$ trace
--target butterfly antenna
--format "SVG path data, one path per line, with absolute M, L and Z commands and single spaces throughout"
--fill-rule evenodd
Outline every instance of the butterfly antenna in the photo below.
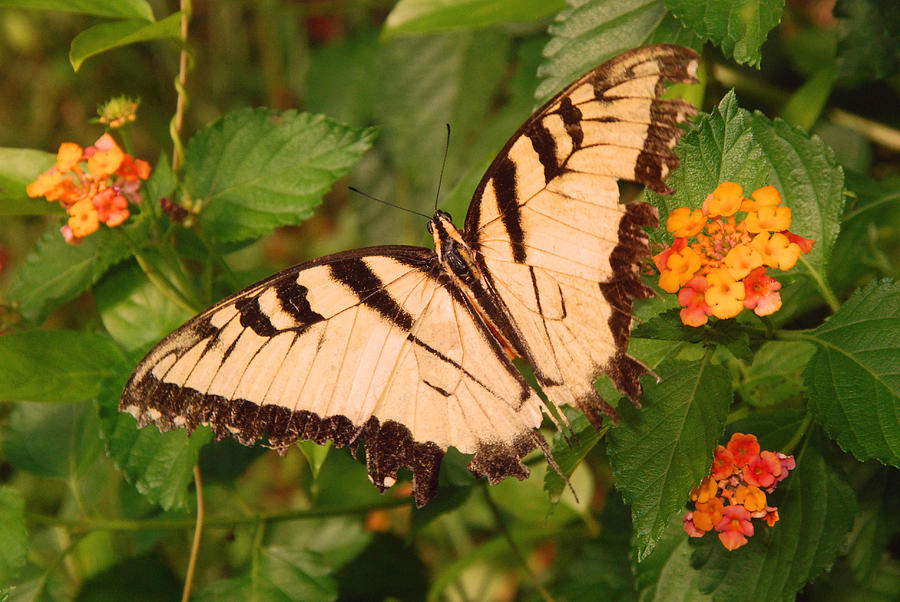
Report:
M 384 200 L 380 199 L 358 189 L 352 186 L 347 187 L 353 192 L 372 200 L 394 208 L 420 216 L 430 220 L 431 216 Z
M 438 202 L 446 163 L 449 149 L 450 133 L 450 123 L 445 124 L 447 131 L 445 149 L 442 162 L 434 206 L 434 210 L 436 213 L 438 206 Z

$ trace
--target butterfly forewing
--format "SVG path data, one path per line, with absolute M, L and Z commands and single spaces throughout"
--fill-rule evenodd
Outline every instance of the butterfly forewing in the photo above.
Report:
M 678 161 L 672 150 L 683 130 L 678 127 L 696 111 L 685 101 L 659 99 L 667 81 L 694 82 L 698 56 L 691 50 L 672 46 L 655 46 L 624 53 L 585 75 L 548 102 L 528 120 L 493 162 L 478 188 L 466 219 L 466 237 L 494 290 L 505 306 L 517 331 L 511 335 L 535 370 L 536 377 L 552 402 L 578 405 L 598 425 L 601 411 L 612 415 L 612 409 L 594 392 L 593 381 L 603 371 L 635 401 L 640 392 L 638 378 L 645 370 L 626 354 L 633 298 L 648 294 L 638 279 L 640 262 L 648 255 L 648 242 L 640 226 L 657 224 L 654 210 L 642 203 L 620 204 L 617 179 L 636 181 L 660 192 L 667 192 L 665 178 Z

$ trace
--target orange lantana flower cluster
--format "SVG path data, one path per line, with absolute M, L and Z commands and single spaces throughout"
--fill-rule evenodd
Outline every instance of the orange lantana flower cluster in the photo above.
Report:
M 768 505 L 766 494 L 774 491 L 778 483 L 786 478 L 795 465 L 793 456 L 761 450 L 756 435 L 735 433 L 726 446 L 719 445 L 715 453 L 711 474 L 703 479 L 700 486 L 691 490 L 691 499 L 695 509 L 683 518 L 684 529 L 692 537 L 702 537 L 707 531 L 716 530 L 721 543 L 731 551 L 743 546 L 754 533 L 752 518 L 764 519 L 771 528 L 779 519 L 777 508 Z
M 659 286 L 667 292 L 678 293 L 682 323 L 691 326 L 700 326 L 706 323 L 710 315 L 723 319 L 736 317 L 745 307 L 760 316 L 770 315 L 781 308 L 780 283 L 767 274 L 767 268 L 787 270 L 793 267 L 801 254 L 811 250 L 815 242 L 787 231 L 791 221 L 791 209 L 782 205 L 782 197 L 774 186 L 765 186 L 752 193 L 752 199 L 744 198 L 741 185 L 726 181 L 707 197 L 701 209 L 677 208 L 668 217 L 667 228 L 676 238 L 672 245 L 653 258 L 660 273 Z M 740 221 L 735 218 L 739 211 L 747 216 Z
M 102 136 L 91 146 L 85 149 L 74 143 L 62 143 L 59 149 L 56 164 L 27 187 L 27 194 L 31 197 L 44 197 L 50 202 L 59 202 L 69 215 L 68 223 L 60 229 L 69 244 L 76 244 L 84 237 L 96 232 L 101 222 L 112 228 L 121 224 L 130 216 L 129 201 L 138 204 L 141 199 L 139 191 L 142 180 L 148 179 L 151 168 L 146 161 L 136 159 L 121 150 L 113 138 L 107 133 Z

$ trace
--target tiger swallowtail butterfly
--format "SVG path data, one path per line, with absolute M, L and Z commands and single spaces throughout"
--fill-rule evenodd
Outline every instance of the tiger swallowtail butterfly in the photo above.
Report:
M 604 414 L 615 417 L 615 412 L 596 392 L 593 382 L 604 373 L 637 404 L 644 367 L 626 353 L 633 300 L 652 293 L 639 279 L 640 265 L 650 252 L 643 227 L 658 225 L 656 210 L 643 202 L 620 204 L 617 180 L 634 181 L 662 194 L 670 192 L 664 181 L 679 161 L 672 150 L 694 110 L 686 101 L 660 98 L 667 82 L 694 82 L 698 59 L 694 50 L 662 44 L 623 53 L 577 79 L 534 113 L 504 146 L 478 185 L 461 231 L 442 210 L 428 222 L 435 250 L 409 246 L 382 246 L 352 250 L 313 260 L 284 270 L 217 303 L 164 338 L 138 365 L 121 396 L 120 409 L 134 415 L 141 427 L 154 422 L 162 431 L 208 424 L 218 437 L 231 436 L 248 445 L 262 438 L 282 453 L 299 438 L 343 446 L 365 445 L 367 470 L 373 483 L 382 491 L 392 485 L 401 466 L 412 471 L 414 500 L 421 507 L 436 494 L 440 462 L 449 445 L 473 456 L 468 469 L 495 484 L 510 475 L 525 479 L 529 471 L 520 459 L 533 448 L 549 449 L 539 430 L 544 404 L 513 364 L 514 357 L 526 359 L 550 403 L 577 406 L 597 428 Z

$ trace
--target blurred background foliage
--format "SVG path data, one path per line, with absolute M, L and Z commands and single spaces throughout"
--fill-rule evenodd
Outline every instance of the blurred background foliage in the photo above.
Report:
M 538 104 L 555 11 L 566 4 L 547 0 L 544 18 L 465 24 L 427 33 L 384 28 L 395 3 L 387 0 L 194 1 L 190 37 L 195 66 L 189 75 L 185 138 L 230 111 L 248 106 L 315 111 L 355 126 L 374 125 L 381 129 L 374 148 L 332 191 L 313 218 L 235 251 L 227 260 L 246 283 L 295 263 L 338 250 L 373 244 L 428 244 L 424 219 L 347 193 L 348 184 L 403 207 L 432 213 L 448 123 L 453 127 L 440 202 L 460 223 L 478 178 L 509 136 Z M 344 452 L 329 454 L 321 467 L 294 448 L 285 458 L 225 441 L 206 446 L 201 456 L 210 515 L 249 517 L 238 526 L 209 524 L 202 543 L 200 572 L 198 600 L 239 599 L 248 578 L 246 567 L 273 577 L 268 589 L 296 599 L 422 599 L 427 592 L 457 600 L 536 598 L 495 520 L 498 512 L 507 517 L 532 569 L 563 599 L 594 599 L 597 595 L 633 596 L 632 574 L 610 554 L 629 554 L 628 511 L 614 491 L 603 446 L 596 446 L 572 479 L 581 503 L 564 494 L 562 503 L 549 513 L 541 473 L 522 483 L 507 481 L 492 489 L 494 502 L 472 487 L 463 457 L 449 453 L 441 496 L 423 511 L 398 510 L 299 521 L 273 515 L 254 521 L 254 513 L 304 505 L 314 490 L 317 508 L 349 500 L 361 505 L 385 502 L 367 482 L 364 467 Z M 758 68 L 737 63 L 707 44 L 705 111 L 734 86 L 743 107 L 800 124 L 829 144 L 859 191 L 874 186 L 870 180 L 900 177 L 900 13 L 891 0 L 788 0 L 779 25 L 769 33 Z M 50 457 L 6 458 L 0 464 L 0 481 L 13 484 L 31 504 L 28 512 L 65 515 L 75 506 L 122 518 L 120 523 L 75 534 L 53 525 L 32 541 L 31 561 L 13 599 L 112 599 L 127 586 L 134 599 L 169 599 L 179 593 L 193 525 L 189 510 L 161 513 L 121 480 L 97 440 L 77 436 L 96 427 L 94 415 L 64 404 L 52 415 L 0 408 L 7 438 L 43 429 Z M 138 123 L 131 130 L 135 155 L 155 162 L 162 151 L 172 155 L 168 127 L 174 109 L 178 48 L 173 42 L 136 43 L 88 60 L 74 73 L 68 58 L 70 40 L 97 21 L 96 17 L 0 7 L 0 146 L 54 150 L 65 140 L 89 144 L 103 131 L 92 122 L 98 105 L 119 94 L 141 97 Z M 854 230 L 856 238 L 835 248 L 835 260 L 880 241 L 871 274 L 896 276 L 898 241 L 884 233 L 896 233 L 897 198 L 876 187 L 869 197 L 886 206 L 881 221 Z M 0 226 L 0 286 L 57 216 L 1 217 Z M 47 327 L 85 327 L 97 320 L 92 297 L 87 293 L 50 316 Z M 806 593 L 824 600 L 850 582 L 853 563 L 881 561 L 850 557 Z M 896 483 L 868 467 L 852 477 L 855 485 L 877 492 L 875 503 L 896 498 Z M 170 518 L 184 529 L 148 532 L 135 525 L 148 516 Z M 880 571 L 862 593 L 889 598 L 892 585 Z M 51 455 L 61 442 L 78 452 L 79 466 L 62 463 Z M 834 285 L 845 292 L 868 274 L 852 273 Z M 150 1 L 158 18 L 177 9 L 174 2 Z M 887 502 L 865 512 L 883 517 Z M 687 546 L 683 537 L 660 546 Z M 463 504 L 463 512 L 443 512 Z

